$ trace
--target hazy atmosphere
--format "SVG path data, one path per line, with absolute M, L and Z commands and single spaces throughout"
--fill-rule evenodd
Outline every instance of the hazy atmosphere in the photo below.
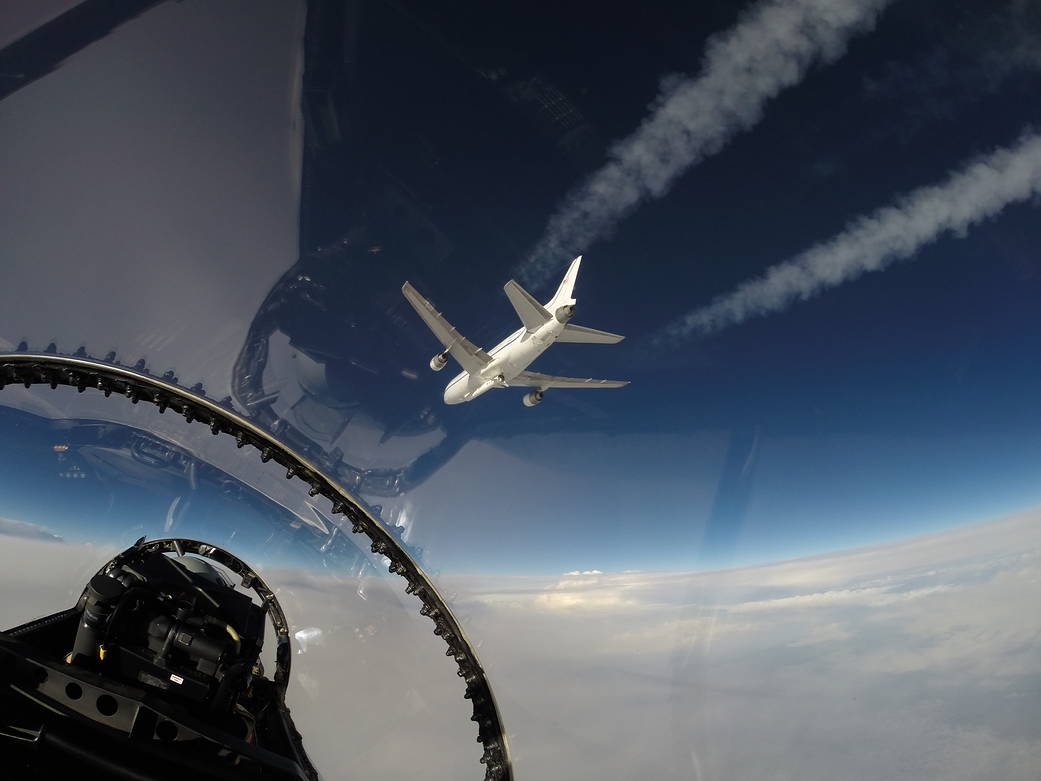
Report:
M 12 0 L 0 12 L 0 353 L 73 355 L 142 372 L 220 404 L 298 452 L 366 506 L 438 585 L 474 643 L 501 709 L 519 779 L 1037 779 L 1041 766 L 1041 564 L 1041 101 L 1041 4 L 1027 0 L 715 0 L 640 5 L 314 0 L 159 1 L 115 23 L 108 7 L 72 35 L 29 32 L 105 4 Z M 452 661 L 388 566 L 281 467 L 182 417 L 92 389 L 23 387 L 0 365 L 0 628 L 71 605 L 102 561 L 140 536 L 188 535 L 226 547 L 263 570 L 285 603 L 296 643 L 289 705 L 323 778 L 480 778 L 480 750 Z M 625 387 L 547 387 L 534 407 L 520 375 L 484 377 L 497 387 L 467 403 L 445 404 L 446 387 L 465 367 L 453 352 L 435 373 L 444 344 L 401 292 L 406 281 L 476 348 L 487 351 L 527 326 L 511 277 L 542 306 L 580 254 L 572 323 L 626 337 L 614 344 L 553 344 L 526 369 L 555 377 L 628 381 Z
M 1031 780 L 1041 759 L 1041 663 L 1035 651 L 1041 629 L 1036 603 L 1041 597 L 1041 513 L 1035 512 L 897 543 L 754 567 L 696 573 L 567 573 L 557 578 L 456 576 L 445 579 L 469 632 L 478 638 L 510 730 L 519 777 L 636 778 L 649 772 L 661 778 L 872 778 L 977 779 L 995 774 L 1010 781 Z M 401 609 L 398 585 L 381 578 L 343 579 L 296 570 L 265 570 L 291 618 L 298 646 L 289 701 L 313 759 L 327 778 L 443 778 L 466 774 L 473 760 L 466 714 L 450 665 L 418 617 Z M 29 595 L 25 601 L 3 603 L 3 626 L 71 604 L 103 552 L 62 543 L 31 541 L 16 531 L 3 538 L 6 561 L 33 561 L 33 566 L 6 566 L 0 586 Z M 321 694 L 324 687 L 351 693 L 346 701 Z

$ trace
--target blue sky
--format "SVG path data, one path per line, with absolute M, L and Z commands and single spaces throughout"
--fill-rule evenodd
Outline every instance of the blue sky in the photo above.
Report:
M 151 538 L 174 536 L 201 539 L 231 550 L 254 566 L 309 566 L 337 572 L 359 571 L 360 552 L 350 547 L 333 546 L 328 553 L 320 554 L 308 527 L 298 523 L 293 511 L 254 490 L 226 472 L 190 455 L 189 450 L 130 426 L 93 419 L 56 421 L 19 410 L 20 400 L 10 399 L 11 406 L 0 407 L 0 426 L 5 433 L 0 446 L 0 461 L 4 466 L 4 479 L 0 487 L 0 518 L 31 525 L 0 524 L 0 533 L 28 536 L 56 535 L 68 543 L 99 543 L 108 548 L 126 548 L 142 535 Z M 74 399 L 75 391 L 62 392 L 66 399 Z M 307 512 L 302 491 L 299 509 Z
M 226 0 L 220 3 L 162 3 L 0 102 L 0 351 L 50 344 L 168 371 L 323 459 L 419 554 L 480 651 L 515 750 L 517 778 L 657 775 L 662 778 L 799 777 L 1035 778 L 1038 765 L 1036 615 L 1041 462 L 1041 196 L 1041 6 L 1028 0 L 713 0 L 632 5 L 558 2 L 537 11 L 520 0 L 324 4 L 328 23 L 316 32 L 301 0 Z M 209 540 L 266 569 L 299 640 L 289 703 L 319 768 L 332 778 L 346 766 L 375 777 L 455 777 L 476 767 L 476 743 L 450 662 L 411 599 L 346 546 L 320 557 L 292 514 L 309 512 L 301 484 L 199 425 L 99 394 L 7 388 L 0 400 L 0 586 L 27 598 L 5 606 L 11 622 L 70 603 L 105 550 L 169 530 Z M 532 367 L 547 373 L 632 380 L 623 390 L 551 390 L 536 409 L 523 408 L 520 389 L 497 390 L 466 406 L 440 402 L 455 367 L 434 375 L 427 363 L 441 348 L 399 293 L 407 278 L 474 342 L 490 347 L 518 326 L 501 287 L 514 276 L 545 300 L 572 256 L 583 253 L 575 322 L 627 335 L 618 346 L 556 345 Z M 71 0 L 9 0 L 0 11 L 0 42 Z M 160 469 L 135 456 L 130 438 L 148 429 L 186 459 Z M 89 479 L 57 477 L 82 462 Z
M 361 491 L 390 523 L 406 523 L 429 568 L 445 572 L 553 573 L 575 569 L 691 569 L 789 558 L 942 529 L 1041 504 L 1040 361 L 1041 228 L 1037 194 L 1006 199 L 984 220 L 982 195 L 962 236 L 940 230 L 890 265 L 763 317 L 662 343 L 662 330 L 768 270 L 846 232 L 848 227 L 1040 128 L 1041 16 L 1028 2 L 846 1 L 839 5 L 877 20 L 840 32 L 828 55 L 809 38 L 806 65 L 787 83 L 765 90 L 749 119 L 732 123 L 713 95 L 755 96 L 776 41 L 768 36 L 746 50 L 723 45 L 769 4 L 652 5 L 637 15 L 560 3 L 547 19 L 520 3 L 372 6 L 359 22 L 347 72 L 329 77 L 336 130 L 295 109 L 294 12 L 271 5 L 246 28 L 235 22 L 245 5 L 163 4 L 0 105 L 0 136 L 20 151 L 4 179 L 32 190 L 32 209 L 1 226 L 14 264 L 9 292 L 43 274 L 75 282 L 43 304 L 4 298 L 0 340 L 122 354 L 206 383 L 215 398 L 230 391 L 236 357 L 257 337 L 269 347 L 263 387 L 280 395 L 271 410 L 353 465 L 398 470 L 400 491 Z M 458 409 L 439 401 L 451 370 L 432 376 L 425 364 L 439 347 L 399 294 L 408 278 L 471 340 L 490 347 L 516 326 L 501 286 L 512 274 L 528 278 L 536 296 L 547 298 L 572 254 L 585 254 L 575 322 L 627 334 L 618 346 L 557 345 L 533 367 L 548 373 L 633 380 L 619 391 L 552 391 L 535 410 L 521 407 L 519 390 L 498 391 Z M 627 148 L 642 164 L 673 165 L 671 187 L 604 214 L 602 230 L 555 231 L 587 181 L 596 181 Z M 694 91 L 686 129 L 644 144 L 637 130 L 684 88 Z M 746 66 L 742 76 L 705 93 L 707 40 Z M 675 164 L 680 139 L 700 138 L 696 166 Z M 304 359 L 324 365 L 324 386 L 305 376 Z M 180 55 L 207 28 L 195 65 Z M 120 77 L 127 56 L 154 65 Z M 557 254 L 531 269 L 550 236 Z M 305 184 L 298 231 L 295 199 L 301 171 Z M 812 0 L 770 5 L 802 14 Z M 58 148 L 77 164 L 49 165 Z M 55 124 L 53 105 L 73 107 Z M 83 93 L 83 84 L 122 86 Z M 234 49 L 235 67 L 218 65 Z
M 1039 70 L 1028 49 L 1038 32 L 1036 13 L 1021 5 L 979 4 L 953 12 L 935 3 L 896 3 L 833 64 L 810 69 L 803 81 L 766 104 L 761 121 L 681 176 L 664 198 L 648 200 L 589 247 L 578 287 L 577 321 L 626 333 L 628 340 L 615 348 L 557 347 L 538 364 L 543 371 L 634 379 L 624 391 L 584 396 L 562 412 L 539 407 L 537 420 L 504 393 L 483 400 L 479 409 L 445 413 L 449 425 L 471 425 L 476 434 L 502 420 L 497 444 L 535 466 L 526 480 L 522 465 L 447 467 L 431 479 L 432 538 L 456 527 L 478 533 L 451 558 L 466 570 L 495 558 L 510 568 L 687 568 L 801 555 L 971 522 L 1040 503 L 1041 432 L 1033 409 L 1041 375 L 1036 300 L 1041 287 L 1035 198 L 1008 204 L 960 236 L 942 235 L 879 274 L 868 275 L 778 313 L 712 335 L 660 346 L 651 339 L 666 323 L 841 231 L 852 221 L 896 202 L 905 194 L 944 181 L 978 156 L 1014 143 L 1039 119 L 1035 105 L 1024 99 L 1037 84 Z M 509 326 L 510 310 L 494 286 L 518 262 L 500 249 L 461 283 L 448 272 L 417 283 L 470 338 L 491 345 Z M 604 75 L 619 65 L 595 29 L 584 43 L 594 96 L 580 104 L 624 139 L 647 117 L 652 80 L 637 54 L 627 78 L 609 101 Z M 648 67 L 697 77 L 701 48 L 666 48 L 673 60 Z M 743 478 L 724 475 L 728 445 L 759 439 Z M 523 253 L 537 227 L 504 233 Z M 569 192 L 603 168 L 594 164 L 566 184 Z M 421 381 L 432 401 L 440 391 L 440 377 Z M 568 65 L 543 64 L 549 74 L 573 75 Z M 646 89 L 640 101 L 629 91 L 641 76 Z M 639 443 L 656 436 L 661 444 L 649 453 Z M 460 247 L 448 260 L 476 257 Z M 581 436 L 592 429 L 609 435 L 598 439 Z M 555 281 L 548 275 L 540 292 L 548 294 Z M 473 229 L 471 246 L 481 244 L 480 228 Z

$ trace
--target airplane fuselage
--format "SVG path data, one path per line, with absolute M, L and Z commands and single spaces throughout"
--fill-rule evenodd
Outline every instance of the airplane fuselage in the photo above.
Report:
M 453 378 L 446 387 L 443 396 L 445 404 L 457 404 L 469 401 L 496 387 L 508 387 L 510 381 L 526 369 L 557 340 L 567 323 L 567 318 L 559 319 L 554 316 L 532 333 L 521 327 L 487 352 L 494 359 L 477 375 L 464 371 Z

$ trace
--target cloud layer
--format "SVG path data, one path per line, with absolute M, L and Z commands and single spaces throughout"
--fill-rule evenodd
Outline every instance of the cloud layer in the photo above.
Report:
M 665 329 L 664 338 L 678 340 L 694 334 L 707 334 L 757 316 L 773 313 L 871 271 L 880 271 L 895 261 L 909 257 L 923 247 L 946 235 L 961 236 L 973 226 L 998 214 L 1010 204 L 1024 201 L 1041 193 L 1041 134 L 1026 134 L 1016 145 L 1002 148 L 976 159 L 949 176 L 945 182 L 917 189 L 893 204 L 852 222 L 842 233 L 738 286 L 735 290 L 686 315 Z
M 663 196 L 678 176 L 705 157 L 719 151 L 732 136 L 754 125 L 761 118 L 766 102 L 786 88 L 799 83 L 813 64 L 837 60 L 851 36 L 871 29 L 878 15 L 890 0 L 767 0 L 752 7 L 732 29 L 709 40 L 698 77 L 665 83 L 648 116 L 633 134 L 610 150 L 609 162 L 567 198 L 549 222 L 546 233 L 517 272 L 527 284 L 540 284 L 566 260 L 586 250 L 592 242 L 608 233 L 616 223 L 644 201 Z
M 569 778 L 578 781 L 606 778 L 716 779 L 901 779 L 957 781 L 984 778 L 1032 781 L 1041 762 L 1041 729 L 1036 694 L 1041 678 L 1041 659 L 1036 652 L 1041 627 L 1041 511 L 883 545 L 757 566 L 706 572 L 570 572 L 561 576 L 443 576 L 439 581 L 481 651 L 514 747 L 517 779 Z M 352 578 L 294 569 L 264 571 L 286 609 L 296 641 L 289 705 L 311 755 L 325 779 L 468 778 L 480 773 L 469 713 L 451 663 L 395 577 Z M 97 548 L 0 537 L 0 592 L 18 597 L 0 603 L 5 627 L 72 603 L 90 572 L 106 557 Z
M 1041 513 L 1034 513 L 880 546 L 761 566 L 711 572 L 569 574 L 555 580 L 523 578 L 458 586 L 460 609 L 470 613 L 472 633 L 483 640 L 482 654 L 513 737 L 519 779 L 561 777 L 576 779 L 655 777 L 665 779 L 919 779 L 1034 778 L 1041 759 L 1041 729 L 1034 692 L 1041 677 L 1041 662 L 1034 651 L 1041 621 L 1032 606 L 1041 595 Z
M 8 519 L 0 517 L 0 535 L 56 542 L 61 542 L 63 537 L 44 526 L 37 524 Z

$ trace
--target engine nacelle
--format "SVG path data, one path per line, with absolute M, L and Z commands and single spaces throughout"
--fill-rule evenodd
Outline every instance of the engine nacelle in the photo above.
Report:
M 535 390 L 524 395 L 521 402 L 527 407 L 533 407 L 542 401 L 544 397 L 544 392 L 540 390 Z
M 430 367 L 433 371 L 440 371 L 446 366 L 448 358 L 447 352 L 443 352 L 432 357 L 429 363 Z
M 565 323 L 573 316 L 574 310 L 574 305 L 566 305 L 557 308 L 554 314 L 556 320 L 561 323 Z

